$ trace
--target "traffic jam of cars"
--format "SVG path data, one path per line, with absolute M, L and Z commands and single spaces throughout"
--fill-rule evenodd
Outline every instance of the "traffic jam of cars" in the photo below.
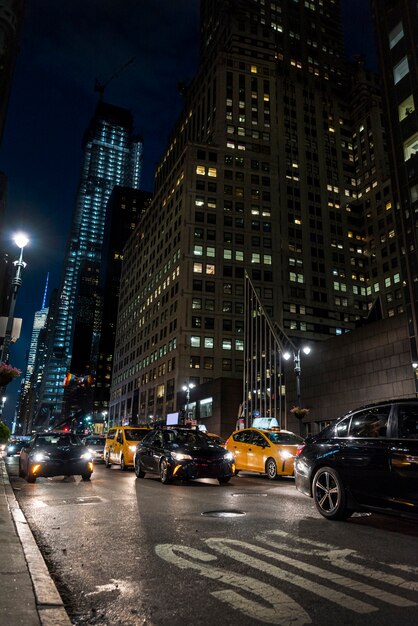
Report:
M 285 477 L 294 479 L 296 490 L 312 498 L 318 512 L 327 520 L 347 520 L 354 512 L 367 511 L 418 517 L 418 400 L 413 398 L 371 404 L 352 411 L 334 421 L 319 433 L 302 438 L 292 432 L 275 427 L 249 427 L 236 430 L 226 439 L 198 428 L 178 425 L 153 427 L 143 426 L 114 426 L 104 435 L 89 435 L 83 438 L 68 432 L 35 433 L 31 439 L 10 440 L 6 450 L 6 455 L 19 454 L 19 476 L 33 484 L 39 477 L 69 476 L 80 475 L 83 481 L 89 481 L 96 463 L 104 463 L 105 467 L 119 466 L 122 471 L 133 469 L 138 480 L 154 475 L 165 485 L 180 480 L 215 479 L 222 486 L 241 473 L 265 475 L 266 479 L 275 480 Z

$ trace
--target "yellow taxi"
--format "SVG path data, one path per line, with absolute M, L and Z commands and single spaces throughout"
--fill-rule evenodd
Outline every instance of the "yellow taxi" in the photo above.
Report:
M 271 480 L 275 480 L 280 476 L 294 476 L 294 459 L 298 445 L 304 440 L 292 432 L 275 428 L 268 429 L 246 428 L 241 430 L 235 430 L 227 440 L 225 446 L 227 450 L 233 453 L 236 465 L 236 474 L 239 470 L 264 474 Z
M 110 428 L 107 434 L 104 449 L 104 459 L 107 469 L 113 464 L 120 465 L 120 469 L 123 471 L 129 467 L 133 467 L 133 462 L 136 446 L 152 428 L 144 426 L 118 426 Z

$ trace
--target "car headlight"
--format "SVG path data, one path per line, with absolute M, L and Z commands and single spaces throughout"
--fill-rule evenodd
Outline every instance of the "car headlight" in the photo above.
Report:
M 187 460 L 192 460 L 192 456 L 188 454 L 176 452 L 172 452 L 172 456 L 176 461 Z
M 136 450 L 136 446 L 134 445 L 130 445 L 132 446 L 129 446 L 130 451 L 135 452 Z
M 92 456 L 92 452 L 89 450 L 87 451 L 82 453 L 80 457 L 82 459 L 87 459 L 91 460 Z
M 46 457 L 45 453 L 39 452 L 34 454 L 33 459 L 36 463 L 42 462 L 42 461 L 46 460 L 47 456 Z
M 234 455 L 230 452 L 229 451 L 224 455 L 224 459 L 228 461 L 234 461 Z
M 293 457 L 293 456 L 289 451 L 285 450 L 284 450 L 280 452 L 280 455 L 283 460 L 287 460 Z

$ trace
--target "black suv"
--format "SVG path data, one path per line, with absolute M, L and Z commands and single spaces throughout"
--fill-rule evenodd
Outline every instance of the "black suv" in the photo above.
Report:
M 177 478 L 184 480 L 202 478 L 215 478 L 222 484 L 227 483 L 235 473 L 234 456 L 219 445 L 201 431 L 184 427 L 169 427 L 153 430 L 147 434 L 137 446 L 134 456 L 134 466 L 136 477 L 143 478 L 147 472 L 158 474 L 162 483 L 166 484 Z
M 401 514 L 418 515 L 418 398 L 375 403 L 350 412 L 326 428 L 321 433 L 309 437 L 298 448 L 295 463 L 295 483 L 298 490 L 312 497 L 319 512 L 328 519 L 346 519 L 355 511 L 364 509 Z

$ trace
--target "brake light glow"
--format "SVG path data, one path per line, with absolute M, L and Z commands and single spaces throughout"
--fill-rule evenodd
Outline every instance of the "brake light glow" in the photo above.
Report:
M 306 445 L 305 443 L 301 443 L 303 444 L 299 444 L 297 449 L 296 451 L 296 455 L 294 456 L 299 456 L 300 454 L 303 450 Z

